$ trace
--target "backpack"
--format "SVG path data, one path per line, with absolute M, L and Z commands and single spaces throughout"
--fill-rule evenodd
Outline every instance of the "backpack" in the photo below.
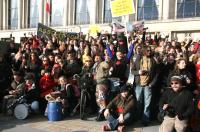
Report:
M 68 84 L 67 83 L 66 88 L 70 85 L 72 86 L 74 94 L 75 97 L 79 98 L 80 96 L 80 90 L 77 85 Z

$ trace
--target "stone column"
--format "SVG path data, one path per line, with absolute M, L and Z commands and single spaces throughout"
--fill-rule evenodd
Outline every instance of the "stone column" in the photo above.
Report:
M 64 2 L 64 4 L 63 2 L 64 6 L 63 9 L 64 7 L 63 18 L 63 25 L 64 27 L 68 25 L 68 5 L 69 1 L 67 0 L 62 1 Z
M 159 0 L 158 14 L 158 19 L 161 20 L 163 19 L 163 0 Z
M 45 5 L 44 4 L 44 0 L 40 0 L 40 4 L 38 5 L 39 11 L 39 23 L 43 23 L 44 21 L 44 12 L 45 8 L 44 10 Z
M 3 0 L 3 12 L 4 10 L 3 15 L 3 29 L 8 29 L 8 0 Z
M 170 19 L 169 18 L 169 0 L 162 0 L 162 3 L 163 7 L 162 5 L 163 13 L 162 11 L 163 19 L 164 20 Z
M 75 0 L 68 0 L 68 25 L 72 25 L 75 24 L 75 20 L 74 22 L 75 18 L 75 12 L 76 8 L 75 10 L 75 4 L 76 4 Z
M 23 1 L 22 0 L 18 0 L 18 24 L 17 29 L 20 29 L 22 25 L 22 12 L 23 8 L 22 10 L 23 6 L 22 3 Z
M 88 4 L 89 6 L 90 22 L 90 24 L 95 24 L 96 23 L 97 13 L 96 14 L 97 10 L 96 11 L 97 7 L 97 0 L 89 0 L 90 4 Z
M 28 10 L 30 1 L 28 0 L 23 0 L 23 9 L 22 13 L 23 11 L 22 15 L 23 13 L 22 20 L 22 28 L 28 28 L 29 26 L 28 19 L 29 19 L 28 15 L 29 17 L 29 8 Z
M 1 0 L 0 3 L 0 18 L 3 18 L 3 12 L 4 12 L 3 9 L 3 0 Z M 0 21 L 0 30 L 3 29 L 3 19 Z

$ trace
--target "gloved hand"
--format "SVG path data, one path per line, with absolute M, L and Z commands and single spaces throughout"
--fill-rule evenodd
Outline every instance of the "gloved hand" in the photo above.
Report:
M 185 118 L 180 114 L 177 115 L 177 116 L 179 120 L 183 120 Z

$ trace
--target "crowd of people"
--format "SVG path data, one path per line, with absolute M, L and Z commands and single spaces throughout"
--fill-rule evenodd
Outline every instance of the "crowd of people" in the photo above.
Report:
M 195 41 L 190 38 L 182 41 L 172 40 L 168 41 L 168 37 L 162 38 L 159 33 L 155 33 L 153 38 L 145 30 L 142 32 L 134 32 L 129 35 L 123 33 L 119 34 L 113 32 L 110 34 L 99 34 L 95 38 L 88 34 L 83 38 L 71 40 L 68 38 L 61 40 L 55 34 L 47 39 L 34 36 L 24 38 L 21 42 L 18 48 L 11 41 L 9 48 L 1 61 L 1 71 L 0 80 L 1 92 L 0 90 L 2 107 L 1 112 L 7 113 L 8 105 L 20 97 L 23 96 L 28 104 L 30 104 L 33 113 L 45 113 L 49 99 L 54 99 L 63 103 L 63 116 L 70 116 L 80 97 L 81 83 L 77 84 L 76 80 L 74 80 L 74 76 L 78 74 L 82 82 L 87 82 L 90 89 L 91 101 L 89 105 L 91 114 L 97 112 L 97 121 L 108 119 L 108 124 L 103 125 L 103 130 L 114 130 L 123 131 L 125 125 L 131 124 L 135 120 L 140 120 L 143 125 L 148 125 L 152 119 L 156 119 L 158 113 L 165 111 L 163 121 L 159 130 L 161 132 L 166 132 L 175 130 L 179 132 L 186 131 L 190 125 L 189 121 L 194 114 L 200 107 L 200 103 L 193 101 L 199 99 L 200 95 L 200 41 Z M 120 87 L 112 87 L 113 81 L 119 81 Z M 115 94 L 110 96 L 113 90 Z

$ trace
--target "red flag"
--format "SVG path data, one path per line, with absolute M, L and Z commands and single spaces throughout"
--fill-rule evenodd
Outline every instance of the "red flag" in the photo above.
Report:
M 46 12 L 49 13 L 50 13 L 50 5 L 47 1 L 46 3 Z

